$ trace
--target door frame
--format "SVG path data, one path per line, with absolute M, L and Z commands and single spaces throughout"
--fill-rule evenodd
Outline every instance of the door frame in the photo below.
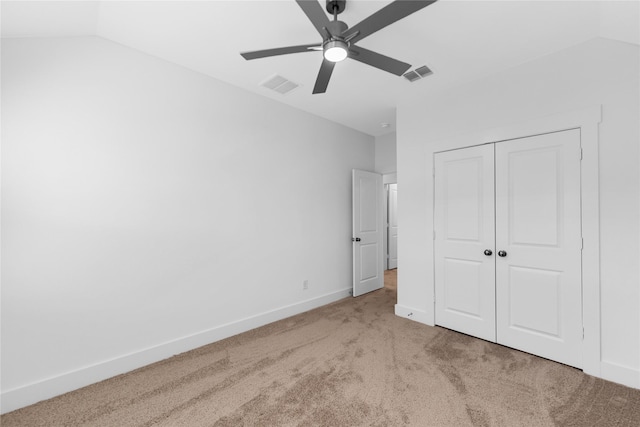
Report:
M 438 152 L 504 141 L 571 129 L 580 129 L 582 154 L 581 171 L 581 206 L 583 246 L 582 257 L 582 305 L 584 334 L 583 345 L 583 371 L 594 376 L 614 379 L 626 377 L 627 371 L 623 369 L 618 370 L 610 364 L 603 363 L 601 355 L 600 262 L 599 182 L 598 135 L 602 114 L 602 105 L 597 105 L 589 108 L 556 114 L 527 122 L 504 126 L 451 137 L 430 145 L 426 147 L 426 166 L 429 187 L 435 195 L 435 182 L 434 155 Z M 428 306 L 434 309 L 422 314 L 425 323 L 435 326 L 435 270 L 432 270 L 431 282 L 427 289 Z M 428 235 L 433 236 L 435 229 L 433 209 L 426 221 L 432 227 Z M 435 208 L 435 200 L 431 207 Z M 434 254 L 432 244 L 432 259 Z

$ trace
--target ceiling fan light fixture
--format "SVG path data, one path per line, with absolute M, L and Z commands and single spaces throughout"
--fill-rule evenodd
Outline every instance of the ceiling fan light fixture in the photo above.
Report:
M 328 42 L 323 46 L 324 50 L 323 54 L 325 59 L 331 62 L 339 62 L 347 58 L 348 54 L 348 47 L 346 43 L 342 41 L 338 40 L 333 40 Z

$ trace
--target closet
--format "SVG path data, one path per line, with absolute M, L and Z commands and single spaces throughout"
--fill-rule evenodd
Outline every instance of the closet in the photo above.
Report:
M 581 155 L 579 128 L 564 131 L 532 136 L 437 153 L 434 157 L 435 190 L 434 195 L 434 244 L 436 324 L 451 329 L 577 367 L 582 368 L 582 326 L 580 161 Z

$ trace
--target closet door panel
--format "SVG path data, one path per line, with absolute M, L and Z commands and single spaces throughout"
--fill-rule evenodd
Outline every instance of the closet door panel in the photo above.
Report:
M 436 324 L 491 341 L 495 341 L 495 265 L 494 243 L 495 239 L 494 216 L 494 150 L 492 144 L 435 154 L 435 209 L 434 216 L 435 240 Z M 485 251 L 490 251 L 490 255 L 485 255 Z
M 496 249 L 499 255 L 496 259 L 497 339 L 499 343 L 577 367 L 582 366 L 581 267 L 580 177 L 580 130 L 570 130 L 497 143 L 495 148 L 496 162 Z

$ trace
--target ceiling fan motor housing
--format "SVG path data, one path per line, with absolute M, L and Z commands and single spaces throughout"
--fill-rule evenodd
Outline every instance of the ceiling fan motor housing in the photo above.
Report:
M 346 0 L 327 0 L 326 3 L 326 11 L 332 15 L 341 13 L 344 11 L 346 4 Z

